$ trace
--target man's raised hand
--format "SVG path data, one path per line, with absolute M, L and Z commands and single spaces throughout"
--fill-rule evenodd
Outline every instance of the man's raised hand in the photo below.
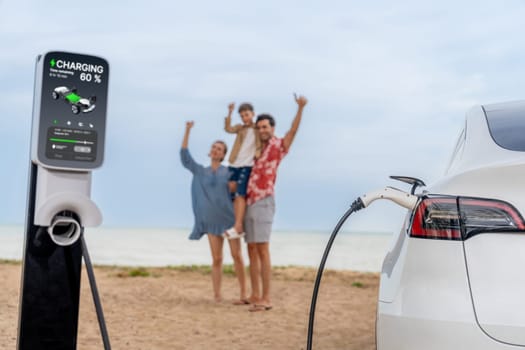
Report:
M 307 103 L 309 101 L 305 98 L 307 97 L 301 96 L 303 95 L 298 96 L 294 92 L 294 98 L 296 102 L 300 108 L 304 107 Z

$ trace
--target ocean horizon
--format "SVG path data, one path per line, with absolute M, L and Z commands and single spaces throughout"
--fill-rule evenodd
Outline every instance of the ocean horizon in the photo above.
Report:
M 187 240 L 191 229 L 179 228 L 120 228 L 100 227 L 98 228 L 86 228 L 85 237 L 92 260 L 95 264 L 104 265 L 139 266 L 150 267 L 176 265 L 209 265 L 212 261 L 206 236 L 198 241 Z M 374 272 L 380 271 L 382 262 L 393 234 L 384 232 L 341 232 L 336 238 L 326 265 L 328 269 Z M 273 266 L 295 266 L 318 267 L 331 232 L 299 230 L 273 231 L 270 246 Z M 21 260 L 23 252 L 24 227 L 17 225 L 0 227 L 0 259 L 8 259 Z M 224 264 L 231 264 L 232 262 L 228 247 L 224 247 Z M 246 247 L 243 244 L 243 255 L 248 263 Z

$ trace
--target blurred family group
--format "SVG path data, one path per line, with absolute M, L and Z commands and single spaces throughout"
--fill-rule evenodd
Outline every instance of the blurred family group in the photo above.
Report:
M 234 102 L 229 105 L 224 128 L 226 132 L 237 135 L 228 159 L 230 166 L 221 165 L 226 156 L 228 147 L 224 141 L 214 141 L 208 156 L 212 163 L 208 166 L 204 166 L 195 161 L 188 149 L 189 138 L 194 122 L 187 121 L 180 154 L 182 163 L 193 175 L 191 189 L 192 201 L 195 223 L 189 239 L 197 240 L 207 234 L 212 256 L 212 278 L 215 301 L 221 302 L 221 283 L 224 239 L 228 241 L 240 290 L 240 297 L 233 302 L 236 305 L 250 305 L 249 311 L 266 311 L 272 308 L 270 293 L 271 271 L 271 263 L 269 246 L 275 209 L 275 186 L 277 171 L 281 161 L 289 151 L 300 124 L 303 110 L 308 101 L 305 97 L 293 95 L 298 108 L 290 129 L 282 138 L 274 136 L 276 120 L 269 114 L 261 114 L 256 117 L 253 106 L 249 103 L 244 103 L 239 106 L 238 111 L 242 122 L 232 126 L 232 114 L 235 107 Z M 245 239 L 248 248 L 251 295 L 246 294 L 245 270 L 242 252 L 241 238 Z

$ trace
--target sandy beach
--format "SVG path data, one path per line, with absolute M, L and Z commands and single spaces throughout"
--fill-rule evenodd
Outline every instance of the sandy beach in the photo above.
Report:
M 225 269 L 223 284 L 224 301 L 218 304 L 212 301 L 209 267 L 197 267 L 135 268 L 111 267 L 96 267 L 96 273 L 113 349 L 233 349 L 305 349 L 309 306 L 316 269 L 295 267 L 275 268 L 273 275 L 273 307 L 272 311 L 250 313 L 247 306 L 235 306 L 230 303 L 237 297 L 236 281 L 229 265 Z M 348 271 L 325 271 L 317 309 L 314 342 L 314 349 L 357 349 L 366 350 L 375 348 L 374 331 L 378 277 L 378 273 L 360 273 Z M 2 262 L 0 266 L 0 276 L 4 290 L 0 295 L 0 349 L 13 349 L 16 345 L 19 288 L 21 265 L 16 262 Z M 103 349 L 87 279 L 84 272 L 82 283 L 79 328 L 78 350 Z

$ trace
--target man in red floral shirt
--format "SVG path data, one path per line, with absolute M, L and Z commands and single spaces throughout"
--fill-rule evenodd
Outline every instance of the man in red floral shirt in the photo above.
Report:
M 303 96 L 298 97 L 294 95 L 298 109 L 291 128 L 282 139 L 274 136 L 275 120 L 270 114 L 263 114 L 258 116 L 256 122 L 256 128 L 263 146 L 260 158 L 256 159 L 249 179 L 247 193 L 247 208 L 244 220 L 244 225 L 250 262 L 250 273 L 252 289 L 250 301 L 253 304 L 249 311 L 263 311 L 272 309 L 270 294 L 271 262 L 270 257 L 269 244 L 275 208 L 274 189 L 278 166 L 289 150 L 300 124 L 304 107 L 307 103 L 307 99 Z M 262 281 L 262 294 L 261 292 L 260 281 Z

